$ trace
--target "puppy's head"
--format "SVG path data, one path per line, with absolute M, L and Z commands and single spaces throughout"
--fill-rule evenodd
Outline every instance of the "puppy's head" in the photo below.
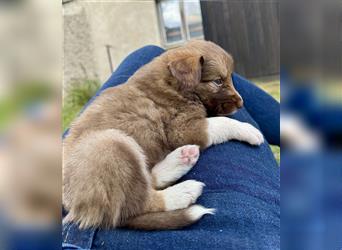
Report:
M 231 76 L 233 69 L 233 58 L 221 48 L 213 43 L 205 41 L 195 40 L 182 47 L 168 51 L 168 66 L 172 76 L 175 78 L 179 87 L 180 91 L 190 92 L 198 97 L 206 108 L 209 116 L 226 115 L 234 113 L 238 109 L 242 107 L 243 101 L 241 97 L 234 87 L 232 81 Z

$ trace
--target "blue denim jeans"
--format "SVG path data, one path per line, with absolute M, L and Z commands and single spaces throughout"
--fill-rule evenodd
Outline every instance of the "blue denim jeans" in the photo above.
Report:
M 279 103 L 266 93 L 239 75 L 233 73 L 233 83 L 244 99 L 245 106 L 232 116 L 232 118 L 252 124 L 260 129 L 266 138 L 266 142 L 259 147 L 254 147 L 242 142 L 232 141 L 223 144 L 210 147 L 202 153 L 198 162 L 192 171 L 181 179 L 195 179 L 206 183 L 203 195 L 199 198 L 198 203 L 208 207 L 218 209 L 215 216 L 206 216 L 197 223 L 184 229 L 168 231 L 137 231 L 125 229 L 113 229 L 109 230 L 97 229 L 80 230 L 75 224 L 71 223 L 63 225 L 63 242 L 71 245 L 64 245 L 64 249 L 102 249 L 125 249 L 185 249 L 189 250 L 208 249 L 280 249 L 280 181 L 279 168 L 268 143 L 279 145 Z M 94 97 L 87 105 L 106 88 L 115 86 L 125 82 L 139 68 L 165 51 L 157 46 L 146 46 L 132 53 L 126 58 Z

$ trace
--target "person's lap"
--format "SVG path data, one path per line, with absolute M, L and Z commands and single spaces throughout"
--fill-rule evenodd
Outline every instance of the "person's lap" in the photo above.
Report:
M 258 248 L 269 249 L 275 249 L 280 248 L 280 218 L 279 169 L 267 141 L 259 147 L 254 147 L 241 142 L 232 141 L 211 147 L 203 152 L 197 164 L 183 179 L 194 179 L 204 182 L 206 186 L 203 194 L 197 203 L 218 209 L 215 216 L 206 216 L 196 224 L 180 230 L 147 232 L 122 229 L 103 230 L 99 229 L 79 230 L 75 224 L 63 225 L 63 238 L 64 242 L 75 244 L 84 248 L 105 249 L 254 249 Z M 138 68 L 163 52 L 159 47 L 150 46 L 133 53 L 120 65 L 118 69 L 104 85 L 98 94 L 104 89 L 125 82 Z M 253 101 L 247 102 L 251 105 L 237 112 L 232 118 L 249 123 L 261 128 L 267 140 L 276 141 L 271 132 L 265 133 L 264 129 L 275 129 L 271 126 L 262 124 L 266 119 L 262 117 L 257 119 L 262 126 L 254 121 L 249 112 L 260 112 L 261 104 L 257 110 L 253 110 Z M 233 78 L 234 83 L 244 99 L 257 98 L 249 95 L 249 91 L 244 89 L 244 83 L 248 88 L 251 84 L 239 76 L 235 74 Z M 273 108 L 268 112 L 279 112 L 271 97 L 263 95 L 262 100 L 273 103 L 264 105 Z M 277 113 L 268 117 L 275 120 L 266 121 L 272 123 L 280 123 L 276 119 Z M 253 95 L 257 94 L 261 95 L 268 94 L 254 90 Z

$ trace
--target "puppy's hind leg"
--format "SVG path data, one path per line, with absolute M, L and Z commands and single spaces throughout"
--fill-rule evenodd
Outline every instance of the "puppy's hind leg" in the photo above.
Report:
M 215 214 L 215 209 L 206 208 L 200 205 L 190 205 L 196 202 L 197 198 L 201 195 L 204 184 L 194 180 L 188 180 L 162 190 L 151 190 L 148 202 L 145 202 L 146 206 L 143 214 L 131 218 L 124 222 L 121 226 L 125 226 L 137 229 L 154 230 L 175 229 L 190 225 L 197 221 L 206 214 Z
M 214 214 L 215 210 L 198 205 L 193 205 L 202 193 L 204 183 L 193 180 L 188 180 L 161 190 L 150 189 L 148 193 L 148 197 L 143 214 L 133 217 L 126 221 L 121 225 L 137 229 L 154 230 L 175 229 L 190 225 L 197 221 L 206 214 Z M 196 145 L 187 145 L 178 148 L 172 152 L 161 162 L 152 169 L 154 181 L 158 181 L 159 188 L 164 187 L 177 180 L 191 169 L 197 161 L 199 156 L 199 147 Z
M 64 221 L 72 221 L 78 223 L 81 228 L 98 227 L 115 227 L 119 225 L 130 217 L 140 215 L 143 211 L 149 194 L 152 189 L 151 178 L 147 169 L 144 155 L 141 149 L 134 139 L 115 129 L 109 129 L 107 130 L 90 132 L 82 137 L 77 143 L 69 145 L 67 140 L 64 149 L 63 180 L 63 204 L 69 213 Z
M 164 160 L 160 162 L 152 168 L 152 174 L 154 186 L 158 189 L 161 189 L 166 187 L 177 181 L 179 179 L 184 175 L 189 172 L 196 163 L 199 157 L 200 152 L 199 151 L 199 146 L 195 145 L 186 145 L 176 149 L 166 156 Z

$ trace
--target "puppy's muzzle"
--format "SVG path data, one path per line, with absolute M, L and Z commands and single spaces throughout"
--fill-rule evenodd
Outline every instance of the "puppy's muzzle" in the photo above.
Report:
M 237 99 L 236 103 L 236 107 L 239 109 L 243 107 L 243 99 L 239 96 Z

